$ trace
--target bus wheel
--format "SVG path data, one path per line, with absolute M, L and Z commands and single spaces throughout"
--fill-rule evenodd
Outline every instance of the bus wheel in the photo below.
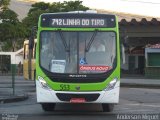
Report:
M 41 103 L 42 109 L 45 111 L 53 111 L 55 107 L 55 103 Z
M 112 112 L 114 108 L 114 104 L 104 104 L 106 103 L 102 104 L 103 111 L 106 112 Z

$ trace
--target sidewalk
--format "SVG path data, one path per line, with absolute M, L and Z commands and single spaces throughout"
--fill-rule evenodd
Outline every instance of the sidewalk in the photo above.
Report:
M 134 77 L 136 78 L 132 77 L 128 77 L 126 78 L 121 78 L 121 86 L 124 87 L 134 87 L 149 88 L 154 88 L 152 89 L 156 88 L 159 88 L 160 90 L 160 79 L 154 79 L 140 78 Z
M 0 76 L 0 101 L 1 105 L 3 103 L 16 102 L 26 100 L 28 98 L 28 94 L 26 93 L 31 92 L 35 92 L 35 86 L 34 81 L 26 80 L 24 80 L 23 76 L 15 76 L 15 81 L 14 92 L 13 90 L 12 81 L 12 77 L 10 76 Z

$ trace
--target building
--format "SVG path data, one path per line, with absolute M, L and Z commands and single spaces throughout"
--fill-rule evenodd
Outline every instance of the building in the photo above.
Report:
M 156 66 L 157 69 L 154 68 L 150 69 L 149 68 L 146 63 L 145 53 L 145 49 L 147 45 L 152 45 L 160 43 L 160 18 L 154 18 L 145 16 L 141 16 L 129 14 L 112 12 L 100 10 L 99 13 L 106 13 L 113 14 L 117 15 L 119 20 L 120 34 L 120 41 L 123 46 L 124 46 L 125 57 L 125 61 L 124 65 L 122 62 L 121 66 L 122 76 L 125 74 L 132 75 L 140 75 L 148 77 L 151 77 L 151 73 L 154 73 L 154 71 L 158 72 L 159 68 L 159 66 Z M 160 57 L 156 57 L 157 61 L 156 65 L 157 64 L 159 64 L 160 58 Z M 153 78 L 158 76 L 156 75 L 152 75 Z M 150 49 L 154 49 L 152 48 L 147 48 L 146 50 Z
M 0 52 L 0 73 L 3 73 L 1 74 L 6 73 L 10 73 L 11 71 L 11 66 L 14 65 L 19 66 L 17 65 L 21 62 L 22 65 L 23 63 L 23 48 L 15 52 Z
M 145 49 L 145 57 L 146 63 L 145 72 L 145 76 L 149 78 L 160 78 L 160 42 L 159 44 L 151 45 L 147 45 Z

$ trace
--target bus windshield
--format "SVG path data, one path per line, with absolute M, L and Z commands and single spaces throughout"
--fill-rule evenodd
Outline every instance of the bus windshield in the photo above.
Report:
M 105 31 L 80 31 L 76 32 L 70 31 L 43 31 L 41 32 L 40 43 L 40 64 L 42 68 L 53 73 L 84 74 L 102 73 L 106 72 L 110 70 L 115 66 L 116 62 L 115 63 L 116 57 L 116 36 L 115 32 Z

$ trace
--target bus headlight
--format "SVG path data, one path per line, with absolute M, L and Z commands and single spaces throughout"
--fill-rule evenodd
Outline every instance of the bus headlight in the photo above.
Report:
M 38 76 L 38 79 L 41 85 L 44 89 L 51 90 L 51 89 L 46 82 L 41 76 Z
M 116 78 L 114 78 L 104 90 L 104 91 L 108 91 L 114 88 L 116 84 L 118 79 Z

